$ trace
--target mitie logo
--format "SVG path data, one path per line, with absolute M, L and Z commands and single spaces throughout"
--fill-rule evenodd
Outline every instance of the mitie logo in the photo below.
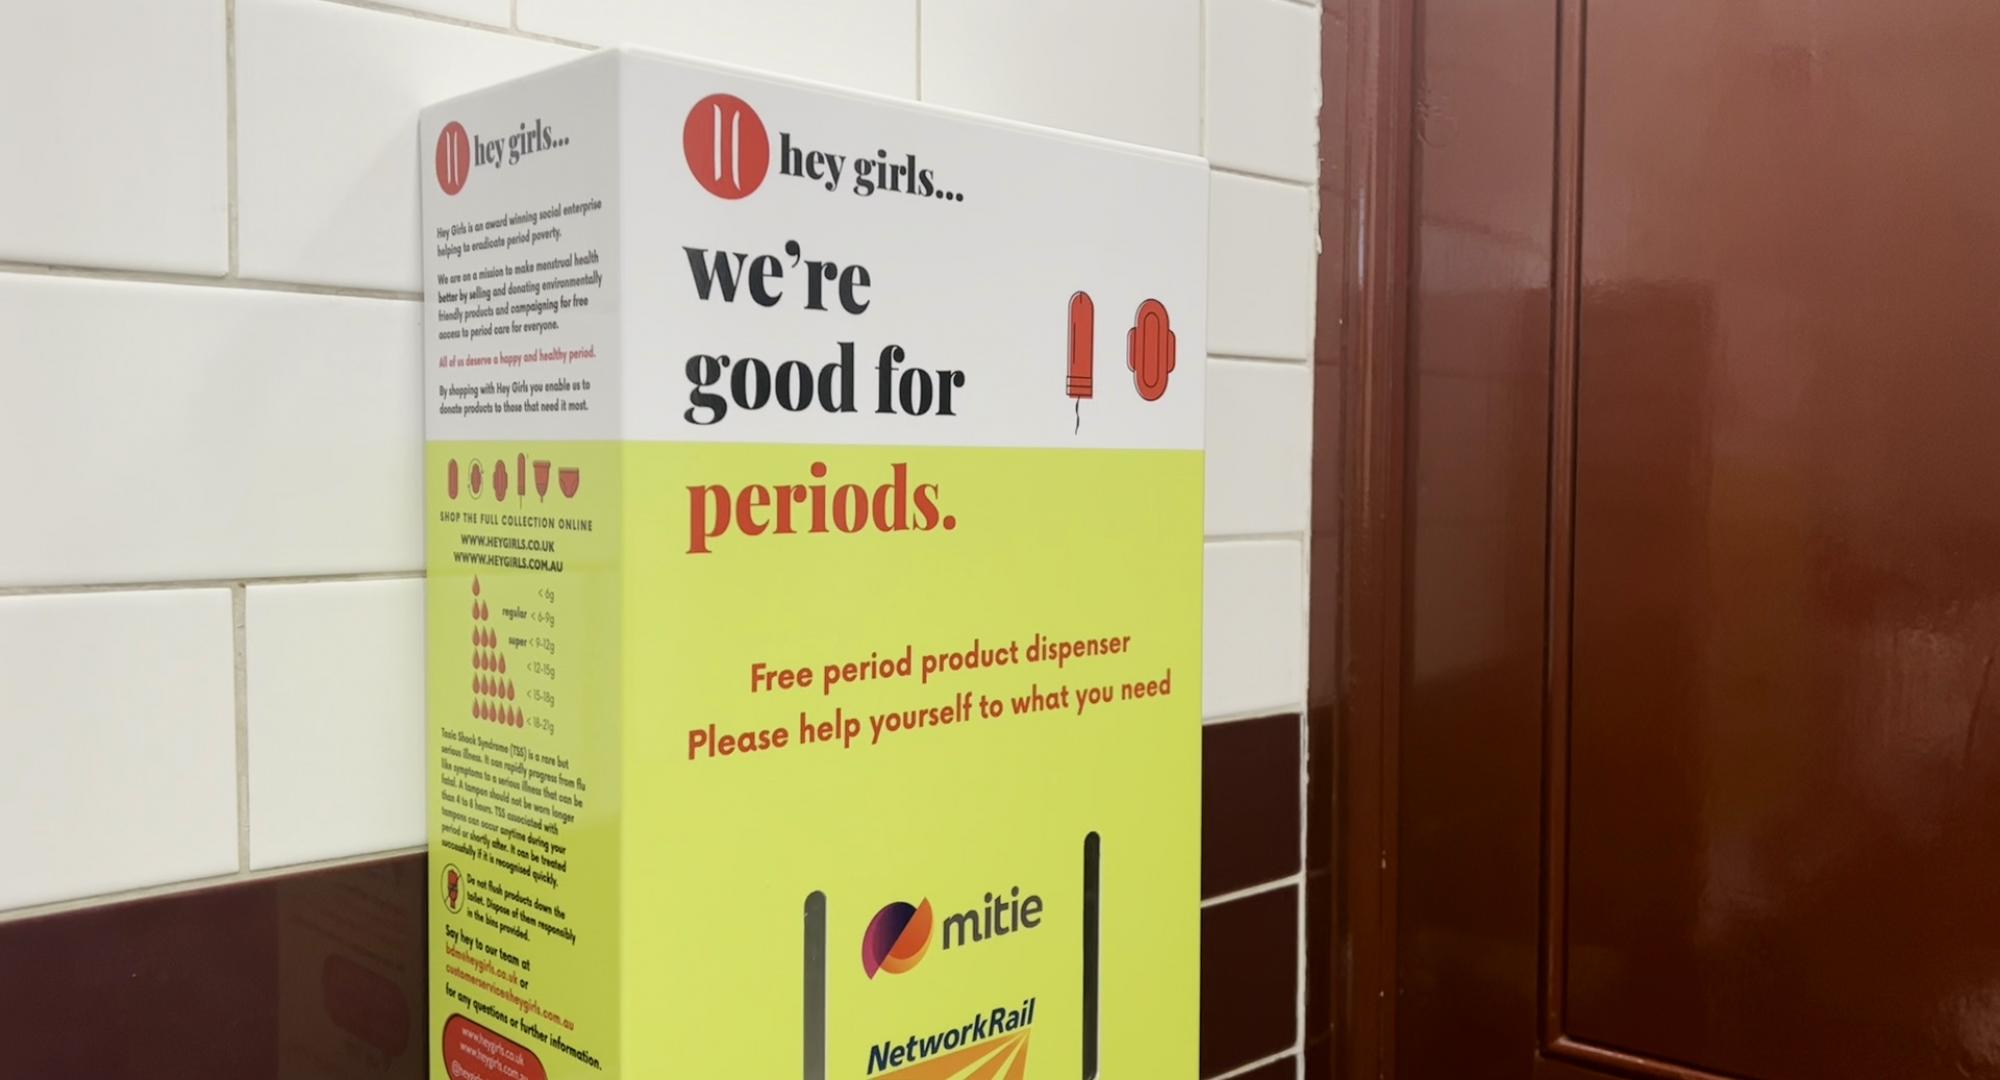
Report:
M 435 148 L 434 173 L 440 188 L 447 196 L 455 196 L 465 187 L 474 168 L 484 166 L 497 168 L 518 163 L 523 157 L 537 152 L 567 146 L 569 139 L 556 137 L 551 127 L 538 118 L 532 123 L 521 121 L 515 132 L 506 136 L 489 139 L 474 136 L 458 121 L 448 122 L 440 131 Z
M 868 978 L 872 980 L 878 972 L 901 974 L 911 970 L 927 953 L 932 936 L 933 914 L 928 899 L 914 907 L 904 902 L 892 902 L 881 909 L 873 918 L 864 933 L 861 950 L 862 966 Z
M 943 952 L 1040 927 L 1045 903 L 1039 895 L 1024 895 L 1017 885 L 1005 893 L 986 893 L 981 906 L 945 917 L 938 926 L 928 899 L 916 906 L 896 901 L 878 911 L 864 932 L 861 950 L 863 971 L 872 980 L 878 972 L 904 974 L 916 966 L 929 951 L 935 924 Z
M 743 198 L 756 190 L 764 180 L 770 163 L 770 141 L 760 117 L 748 104 L 733 95 L 717 93 L 704 98 L 691 109 L 684 124 L 683 146 L 692 175 L 703 188 L 718 197 L 731 200 Z

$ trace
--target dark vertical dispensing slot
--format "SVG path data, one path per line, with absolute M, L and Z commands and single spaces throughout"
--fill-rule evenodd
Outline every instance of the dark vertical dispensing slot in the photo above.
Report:
M 1083 1080 L 1096 1080 L 1099 1073 L 1100 901 L 1100 836 L 1092 831 L 1085 837 L 1083 853 L 1083 897 L 1082 1074 Z
M 813 891 L 806 899 L 804 907 L 803 1036 L 803 1080 L 826 1080 L 826 895 L 820 891 Z

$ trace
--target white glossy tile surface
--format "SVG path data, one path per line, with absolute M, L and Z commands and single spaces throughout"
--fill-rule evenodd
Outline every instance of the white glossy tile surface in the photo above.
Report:
M 234 678 L 231 603 L 226 589 L 91 593 L 0 597 L 0 736 L 8 745 L 0 760 L 0 859 L 0 910 L 229 873 L 237 869 Z
M 921 96 L 926 101 L 1188 153 L 1200 152 L 1201 103 L 1201 10 L 1199 0 L 1008 0 L 922 0 Z
M 512 0 L 384 0 L 394 7 L 503 27 L 510 25 Z
M 191 0 L 17 0 L 0 5 L 0 144 L 8 148 L 0 173 L 0 260 L 219 275 L 228 269 L 227 198 L 226 34 L 223 3 Z
M 916 0 L 732 0 L 726 4 L 707 0 L 519 0 L 521 29 L 596 45 L 635 45 L 858 89 L 904 97 L 916 95 Z
M 1208 370 L 1206 425 L 1206 530 L 1209 535 L 1302 532 L 1309 526 L 1311 489 L 1312 413 L 1312 368 L 1307 364 L 1249 361 L 1210 360 Z
M 9 334 L 0 362 L 0 462 L 10 463 L 4 505 L 12 525 L 0 529 L 0 586 L 190 580 L 415 569 L 421 565 L 421 428 L 417 303 L 225 288 L 112 282 L 0 273 L 0 323 Z
M 419 846 L 425 840 L 423 581 L 415 579 L 254 586 L 246 590 L 246 660 L 248 703 L 249 850 L 252 869 Z
M 1309 187 L 1218 173 L 1211 182 L 1209 353 L 1223 355 L 1307 359 L 1311 353 L 1315 291 L 1316 229 Z
M 1302 707 L 1304 698 L 1305 598 L 1301 542 L 1288 541 L 1218 541 L 1209 543 L 1205 552 L 1203 716 L 1228 717 Z
M 484 30 L 317 0 L 237 0 L 238 198 L 240 273 L 247 278 L 414 292 L 418 287 L 419 236 L 417 118 L 420 107 L 582 54 L 577 50 Z
M 1320 98 L 1319 10 L 1290 0 L 1209 0 L 1206 23 L 1206 155 L 1217 165 L 1309 183 L 1317 178 L 1317 116 Z

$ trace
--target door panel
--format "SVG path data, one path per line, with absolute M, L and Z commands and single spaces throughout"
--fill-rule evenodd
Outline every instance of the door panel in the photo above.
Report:
M 1402 800 L 1397 845 L 1399 981 L 1394 1049 L 1399 1075 L 1418 1077 L 1526 1077 L 1537 1009 L 1533 981 L 1538 902 L 1540 719 L 1545 595 L 1551 197 L 1556 46 L 1553 6 L 1542 4 L 1430 3 L 1418 11 L 1413 278 L 1419 298 L 1410 312 L 1408 541 L 1407 685 L 1401 696 Z
M 1567 0 L 1574 4 L 1428 0 L 1419 4 L 1403 688 L 1398 719 L 1395 1054 L 1400 1077 L 1715 1076 L 1793 1080 L 2000 1076 L 2000 560 L 2000 6 L 1983 0 Z
M 1979 741 L 2000 625 L 2000 150 L 2000 7 L 1984 0 L 1591 0 L 1585 37 L 1581 320 L 1577 363 L 1566 1034 L 1745 1077 L 1955 1077 L 2000 1071 L 2000 730 Z

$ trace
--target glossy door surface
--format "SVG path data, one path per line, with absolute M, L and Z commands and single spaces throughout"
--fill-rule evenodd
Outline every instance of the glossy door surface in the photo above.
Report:
M 2000 1077 L 2000 544 L 2000 4 L 1984 0 L 1570 0 L 1566 4 L 1425 0 L 1416 19 L 1415 252 L 1409 357 L 1404 679 L 1398 723 L 1395 1072 L 1406 1079 L 1629 1075 L 1776 1079 Z

